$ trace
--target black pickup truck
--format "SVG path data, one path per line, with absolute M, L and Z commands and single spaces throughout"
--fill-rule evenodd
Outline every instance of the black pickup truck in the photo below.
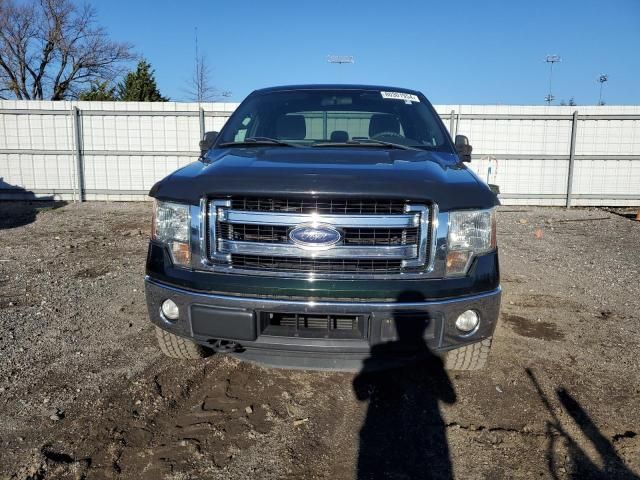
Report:
M 406 359 L 429 351 L 444 356 L 449 369 L 479 369 L 486 363 L 498 317 L 501 293 L 496 235 L 496 196 L 464 163 L 471 161 L 471 148 L 465 136 L 450 137 L 433 107 L 421 92 L 398 88 L 354 85 L 313 85 L 269 88 L 250 93 L 219 132 L 208 132 L 200 144 L 202 157 L 153 185 L 154 217 L 146 269 L 146 295 L 150 320 L 156 325 L 161 351 L 174 358 L 200 358 L 215 352 L 226 352 L 271 365 L 318 369 L 355 369 L 374 354 L 385 360 Z

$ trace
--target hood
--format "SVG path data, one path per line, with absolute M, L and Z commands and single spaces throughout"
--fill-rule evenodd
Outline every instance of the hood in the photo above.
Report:
M 150 192 L 152 197 L 197 205 L 202 197 L 253 196 L 278 197 L 317 196 L 368 198 L 391 198 L 412 201 L 432 201 L 438 204 L 441 211 L 468 208 L 488 208 L 498 204 L 497 196 L 464 165 L 458 162 L 456 155 L 436 152 L 348 147 L 294 148 L 286 147 L 214 149 L 204 162 L 198 161 L 185 166 L 154 185 Z

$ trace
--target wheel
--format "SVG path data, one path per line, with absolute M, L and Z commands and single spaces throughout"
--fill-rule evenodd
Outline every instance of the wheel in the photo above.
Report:
M 156 334 L 159 346 L 163 354 L 171 358 L 184 359 L 188 359 L 192 360 L 205 358 L 211 355 L 212 351 L 187 339 L 181 337 L 164 330 L 156 326 Z
M 404 139 L 406 138 L 402 135 L 396 132 L 388 131 L 385 131 L 378 133 L 370 138 L 373 140 L 380 140 L 381 137 L 388 137 Z
M 449 370 L 482 370 L 486 365 L 490 354 L 492 343 L 492 336 L 479 342 L 472 344 L 447 352 L 445 360 L 445 367 Z

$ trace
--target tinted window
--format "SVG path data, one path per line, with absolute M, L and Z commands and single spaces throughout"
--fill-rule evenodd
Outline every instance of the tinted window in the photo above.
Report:
M 422 97 L 411 95 L 411 99 L 385 98 L 382 92 L 375 90 L 301 90 L 269 92 L 253 95 L 244 101 L 232 116 L 221 133 L 219 143 L 241 141 L 246 138 L 264 137 L 305 146 L 372 139 L 419 148 L 451 152 L 451 147 L 442 123 L 429 103 Z

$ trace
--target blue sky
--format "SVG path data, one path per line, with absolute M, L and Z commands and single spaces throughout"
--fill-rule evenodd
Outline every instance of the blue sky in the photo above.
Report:
M 282 84 L 335 82 L 395 85 L 421 90 L 436 104 L 461 103 L 542 104 L 548 89 L 548 68 L 544 61 L 545 54 L 561 54 L 562 62 L 554 68 L 554 94 L 557 100 L 575 97 L 577 104 L 595 104 L 598 99 L 598 74 L 608 72 L 610 80 L 605 87 L 604 98 L 607 104 L 640 104 L 640 0 L 541 0 L 375 1 L 326 0 L 321 2 L 298 1 L 248 1 L 93 0 L 100 21 L 115 39 L 132 42 L 138 53 L 146 57 L 154 67 L 161 91 L 175 100 L 186 99 L 185 86 L 193 70 L 194 56 L 194 30 L 197 26 L 201 53 L 205 53 L 212 71 L 212 81 L 221 90 L 232 91 L 231 101 L 239 101 L 256 88 Z M 355 56 L 354 65 L 335 65 L 327 63 L 328 54 L 346 54 Z

